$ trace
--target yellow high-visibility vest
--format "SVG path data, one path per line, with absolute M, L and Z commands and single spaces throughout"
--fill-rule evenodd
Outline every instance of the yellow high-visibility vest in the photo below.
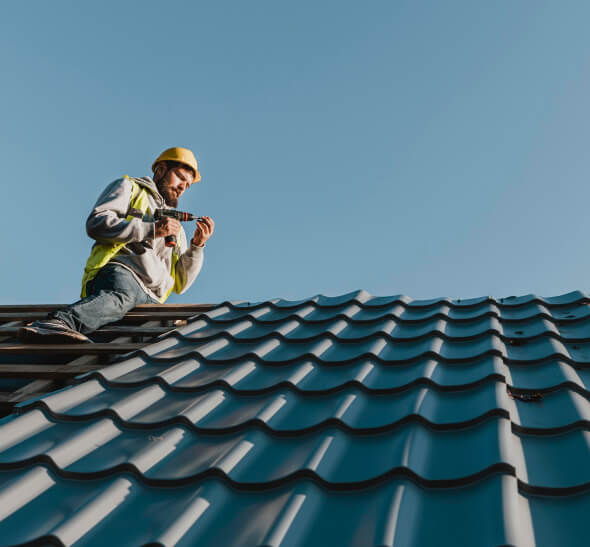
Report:
M 125 245 L 126 243 L 116 242 L 111 244 L 97 243 L 93 246 L 89 257 L 86 263 L 82 280 L 81 297 L 85 298 L 87 295 L 86 289 L 87 283 L 96 277 L 98 273 L 110 260 L 114 258 Z M 144 215 L 146 214 L 149 204 L 147 189 L 141 186 L 132 178 L 125 175 L 124 179 L 129 179 L 132 184 L 132 193 L 129 208 L 139 210 Z M 180 231 L 179 244 L 173 249 L 172 253 L 171 270 L 170 274 L 174 283 L 167 293 L 160 300 L 161 304 L 165 302 L 177 284 L 175 272 L 176 263 L 180 257 L 179 253 L 184 251 L 187 245 L 183 230 Z M 130 215 L 126 217 L 127 222 L 131 220 L 135 217 Z

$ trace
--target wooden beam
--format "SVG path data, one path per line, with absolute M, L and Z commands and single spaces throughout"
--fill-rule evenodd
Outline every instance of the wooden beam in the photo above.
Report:
M 132 325 L 106 326 L 93 332 L 91 336 L 95 334 L 108 335 L 112 335 L 145 336 L 149 336 L 154 337 L 172 330 L 177 327 L 168 327 L 164 326 L 148 327 Z M 8 326 L 2 325 L 0 328 L 0 336 L 6 335 L 7 337 L 15 336 L 21 326 Z
M 72 365 L 68 367 L 64 367 L 64 365 L 46 364 L 37 364 L 33 365 L 27 364 L 0 364 L 0 377 L 5 378 L 28 378 L 51 379 L 59 379 L 70 378 L 74 376 L 102 368 L 104 368 L 104 365 L 96 363 L 90 364 Z
M 11 406 L 15 404 L 54 390 L 55 388 L 55 380 L 45 379 L 36 379 L 12 393 L 5 403 L 9 407 L 7 412 L 10 412 Z M 99 355 L 91 355 L 87 353 L 68 363 L 62 365 L 63 369 L 67 370 L 72 367 L 91 366 L 95 366 L 101 369 L 104 364 L 99 362 Z M 112 341 L 111 344 L 120 344 L 127 343 L 132 339 L 128 337 L 119 337 Z M 144 327 L 153 327 L 158 326 L 159 322 L 155 321 L 149 321 L 142 325 Z M 89 345 L 96 345 L 94 344 L 84 344 L 85 349 Z
M 130 322 L 143 322 L 153 320 L 166 320 L 187 319 L 195 316 L 201 313 L 197 310 L 183 311 L 177 311 L 171 310 L 167 311 L 153 310 L 146 310 L 142 311 L 134 311 L 127 313 L 121 322 L 125 323 Z M 36 311 L 24 311 L 20 312 L 0 312 L 0 322 L 22 321 L 27 322 L 46 318 L 48 312 Z
M 182 311 L 198 313 L 212 309 L 215 305 L 211 304 L 144 304 L 136 307 L 133 311 L 158 311 L 167 312 Z M 0 313 L 42 312 L 46 313 L 66 308 L 67 304 L 42 304 L 40 305 L 0 305 Z
M 17 321 L 13 321 L 15 322 L 5 323 L 5 327 L 0 328 L 0 343 L 5 342 L 9 340 L 14 336 L 20 327 L 21 323 Z M 3 329 L 13 330 L 16 332 L 13 334 Z
M 45 354 L 58 355 L 100 355 L 123 354 L 143 348 L 148 343 L 115 343 L 114 341 L 109 343 L 53 344 L 22 344 L 0 343 L 0 355 L 41 355 Z
M 0 404 L 5 405 L 9 407 L 13 406 L 16 402 L 20 402 L 18 401 L 12 401 L 12 399 L 14 395 L 14 393 L 8 392 L 0 392 Z M 45 393 L 31 393 L 31 395 L 27 398 L 32 398 Z M 10 412 L 10 410 L 7 411 Z

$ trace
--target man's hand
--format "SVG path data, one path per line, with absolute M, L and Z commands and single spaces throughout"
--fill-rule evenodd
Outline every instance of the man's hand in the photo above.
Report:
M 196 227 L 191 243 L 196 246 L 203 247 L 206 242 L 211 236 L 213 233 L 215 224 L 213 220 L 208 216 L 204 216 L 201 220 L 196 222 Z
M 180 222 L 173 218 L 165 217 L 155 223 L 155 238 L 170 236 L 168 235 L 176 235 L 180 232 L 181 226 Z

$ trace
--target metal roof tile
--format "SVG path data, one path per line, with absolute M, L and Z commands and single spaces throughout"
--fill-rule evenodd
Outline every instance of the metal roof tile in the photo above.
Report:
M 362 490 L 330 490 L 306 480 L 292 482 L 267 490 L 235 490 L 216 480 L 207 480 L 198 485 L 165 488 L 148 486 L 129 475 L 86 481 L 64 479 L 38 467 L 21 474 L 21 481 L 37 471 L 36 481 L 46 476 L 45 489 L 19 510 L 15 510 L 19 485 L 4 484 L 4 489 L 12 494 L 3 538 L 6 544 L 19 544 L 39 538 L 54 538 L 66 545 L 73 544 L 91 546 L 112 543 L 120 545 L 156 544 L 163 545 L 291 545 L 386 545 L 393 546 L 440 545 L 441 539 L 452 545 L 580 545 L 584 536 L 583 517 L 590 507 L 589 494 L 568 497 L 566 504 L 561 497 L 541 496 L 519 492 L 516 480 L 508 475 L 495 474 L 467 486 L 438 489 L 426 489 L 407 480 L 393 480 Z M 33 514 L 35 526 L 30 525 Z
M 19 404 L 18 413 L 0 421 L 0 545 L 56 543 L 63 545 L 278 545 L 493 545 L 500 544 L 573 546 L 585 543 L 584 515 L 590 508 L 589 434 L 590 428 L 590 310 L 588 295 L 578 291 L 549 299 L 539 297 L 413 300 L 406 296 L 374 297 L 362 290 L 336 297 L 315 296 L 301 301 L 228 302 L 196 314 L 188 324 L 101 370 L 84 374 L 62 390 Z

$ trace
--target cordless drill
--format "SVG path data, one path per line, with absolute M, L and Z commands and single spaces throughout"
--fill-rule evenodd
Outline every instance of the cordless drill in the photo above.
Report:
M 189 213 L 175 210 L 171 209 L 156 209 L 154 216 L 154 220 L 158 221 L 165 217 L 170 217 L 182 222 L 195 220 L 199 221 L 202 220 L 202 217 L 198 217 Z M 175 235 L 169 235 L 165 237 L 165 245 L 169 247 L 175 247 L 177 244 L 177 239 Z

